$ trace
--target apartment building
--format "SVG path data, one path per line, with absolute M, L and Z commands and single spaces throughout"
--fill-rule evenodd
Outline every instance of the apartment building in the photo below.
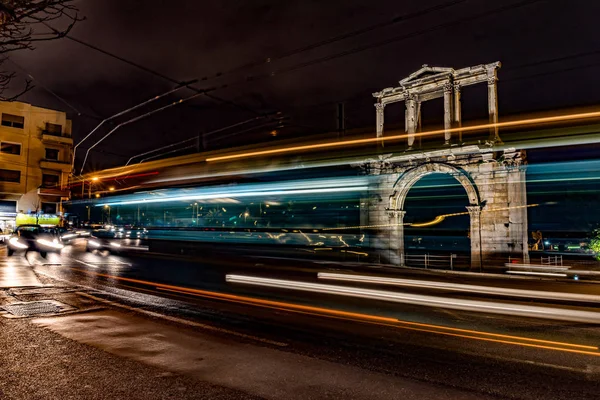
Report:
M 23 102 L 0 102 L 0 231 L 13 230 L 17 213 L 48 215 L 62 213 L 62 200 L 69 199 L 69 192 L 67 187 L 73 151 L 73 141 L 71 137 L 71 122 L 63 112 L 37 107 Z

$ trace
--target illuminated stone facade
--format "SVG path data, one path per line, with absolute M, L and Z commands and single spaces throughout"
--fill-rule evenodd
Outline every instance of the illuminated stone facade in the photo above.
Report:
M 452 140 L 451 129 L 460 126 L 460 86 L 484 82 L 488 84 L 489 115 L 491 123 L 497 123 L 496 71 L 500 64 L 495 63 L 457 70 L 425 66 L 402 81 L 400 88 L 390 88 L 374 94 L 377 99 L 377 136 L 383 136 L 383 110 L 386 104 L 402 101 L 406 103 L 406 127 L 408 147 L 411 151 L 383 156 L 364 165 L 368 173 L 379 176 L 379 184 L 371 193 L 369 199 L 365 199 L 361 224 L 381 227 L 375 236 L 373 245 L 387 262 L 405 266 L 404 217 L 409 210 L 404 210 L 404 202 L 411 187 L 421 178 L 432 173 L 443 173 L 455 177 L 465 190 L 469 200 L 467 208 L 470 218 L 471 268 L 476 269 L 509 257 L 528 262 L 527 229 L 527 207 L 525 173 L 525 152 L 500 145 L 497 127 L 492 126 L 489 139 L 485 144 L 451 146 Z M 444 96 L 445 122 L 444 137 L 437 150 L 420 151 L 414 150 L 414 134 L 418 132 L 420 102 Z

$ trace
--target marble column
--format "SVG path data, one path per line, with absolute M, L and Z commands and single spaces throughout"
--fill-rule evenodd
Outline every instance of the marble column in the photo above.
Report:
M 489 124 L 498 124 L 498 108 L 497 85 L 497 72 L 495 68 L 487 70 L 488 84 L 488 102 Z M 490 130 L 489 140 L 495 143 L 500 141 L 498 133 L 498 127 L 494 125 Z
M 454 104 L 453 127 L 455 128 L 459 128 L 462 126 L 461 107 L 461 88 L 459 84 L 455 83 L 454 86 Z M 459 145 L 462 145 L 462 133 L 459 129 L 458 134 L 458 139 Z
M 390 242 L 390 249 L 394 250 L 397 256 L 397 264 L 401 266 L 405 266 L 404 247 L 404 227 L 403 222 L 406 211 L 400 210 L 388 210 L 390 223 L 391 227 Z
M 410 150 L 414 147 L 415 136 L 417 121 L 417 104 L 416 100 L 414 96 L 410 96 L 405 100 L 406 110 L 406 131 L 408 135 L 408 149 Z
M 375 104 L 376 112 L 376 137 L 380 138 L 381 137 L 383 136 L 384 124 L 384 112 L 385 104 L 379 102 Z
M 481 231 L 481 206 L 466 206 L 470 216 L 470 228 L 471 250 L 471 271 L 481 271 L 482 254 Z
M 453 107 L 453 85 L 449 82 L 444 85 L 444 92 L 443 96 L 444 102 L 444 145 L 450 145 L 451 141 L 451 131 L 453 118 L 454 114 Z

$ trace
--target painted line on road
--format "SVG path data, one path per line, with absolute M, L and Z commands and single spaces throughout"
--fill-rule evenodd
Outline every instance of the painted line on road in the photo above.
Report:
M 133 266 L 133 264 L 129 263 L 127 263 L 117 260 L 112 259 L 107 261 L 102 261 L 95 264 L 94 264 L 87 262 L 74 258 L 69 258 L 72 260 L 90 267 L 94 268 L 98 268 L 103 265 L 108 265 L 115 264 L 129 266 Z
M 99 268 L 99 266 L 98 265 L 94 265 L 77 259 L 73 258 L 71 258 L 72 260 L 85 265 L 93 268 Z
M 572 353 L 584 355 L 600 356 L 600 352 L 594 351 L 585 351 L 579 349 L 598 350 L 598 346 L 591 346 L 523 337 L 471 330 L 419 323 L 391 318 L 324 308 L 261 299 L 243 296 L 201 290 L 170 285 L 130 278 L 121 277 L 80 269 L 70 268 L 81 272 L 118 280 L 153 286 L 160 290 L 171 291 L 224 301 L 239 303 L 298 313 L 373 324 L 401 329 L 476 340 L 490 342 Z
M 381 284 L 397 286 L 420 287 L 427 288 L 465 292 L 490 294 L 504 296 L 534 298 L 556 300 L 564 300 L 597 303 L 600 303 L 600 296 L 572 293 L 567 293 L 531 290 L 516 289 L 486 286 L 462 284 L 451 283 L 435 281 L 428 281 L 398 278 L 393 278 L 377 276 L 360 275 L 319 272 L 317 278 L 327 280 L 344 281 Z

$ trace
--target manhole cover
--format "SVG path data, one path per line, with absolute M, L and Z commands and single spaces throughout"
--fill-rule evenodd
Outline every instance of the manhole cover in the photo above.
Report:
M 8 304 L 1 307 L 3 309 L 14 316 L 21 317 L 26 317 L 47 314 L 51 314 L 58 313 L 75 309 L 74 307 L 54 300 L 40 300 L 42 301 L 37 301 L 17 303 Z

